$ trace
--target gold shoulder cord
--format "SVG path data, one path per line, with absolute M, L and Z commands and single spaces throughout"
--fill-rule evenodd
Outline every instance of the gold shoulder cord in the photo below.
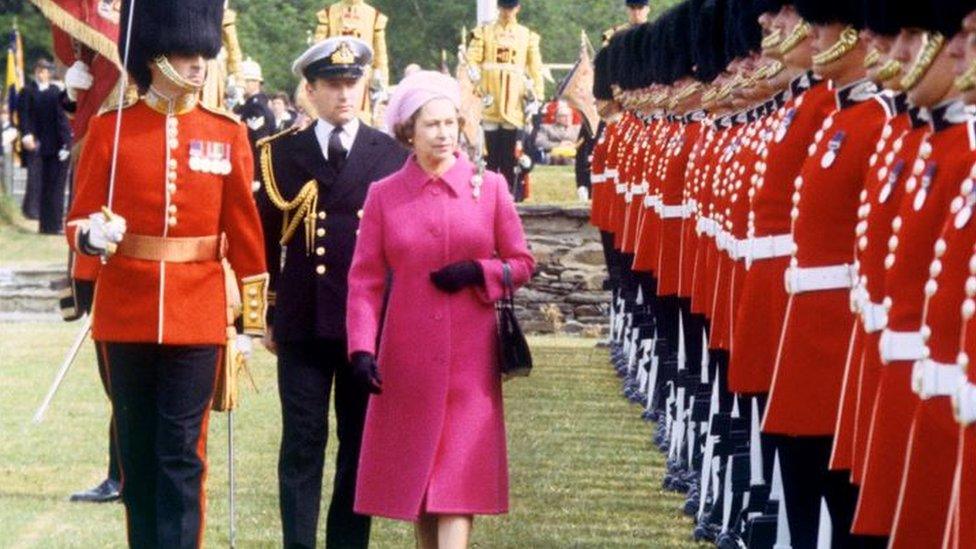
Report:
M 271 145 L 268 141 L 261 145 L 260 161 L 262 174 L 264 179 L 266 192 L 273 205 L 284 213 L 282 230 L 281 245 L 287 245 L 303 220 L 305 224 L 306 254 L 310 254 L 314 240 L 315 222 L 318 197 L 318 186 L 316 180 L 310 180 L 302 187 L 293 200 L 289 201 L 285 200 L 281 194 L 273 173 Z

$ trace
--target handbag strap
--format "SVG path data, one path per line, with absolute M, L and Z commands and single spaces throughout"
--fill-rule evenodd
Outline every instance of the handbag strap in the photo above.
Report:
M 502 263 L 503 277 L 503 283 L 505 290 L 504 298 L 510 303 L 514 304 L 514 285 L 512 277 L 511 268 L 507 261 Z

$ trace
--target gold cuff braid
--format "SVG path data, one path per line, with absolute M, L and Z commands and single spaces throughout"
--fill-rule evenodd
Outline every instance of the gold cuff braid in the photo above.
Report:
M 266 328 L 266 319 L 268 303 L 268 293 L 269 277 L 268 273 L 264 273 L 242 279 L 242 320 L 244 333 L 250 335 L 263 336 Z

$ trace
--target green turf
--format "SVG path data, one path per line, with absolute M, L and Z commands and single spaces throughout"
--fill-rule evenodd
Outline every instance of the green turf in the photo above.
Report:
M 64 236 L 38 235 L 38 223 L 25 220 L 21 215 L 19 209 L 9 197 L 0 192 L 0 267 L 25 267 L 66 263 L 67 245 Z
M 573 166 L 538 166 L 531 172 L 530 185 L 530 195 L 525 203 L 532 204 L 574 204 L 578 203 L 574 170 Z
M 637 410 L 618 395 L 618 383 L 606 361 L 606 352 L 587 340 L 535 339 L 533 345 L 538 367 L 532 377 L 505 385 L 511 476 L 511 513 L 504 517 L 477 519 L 472 544 L 484 548 L 545 548 L 688 547 L 691 523 L 679 514 L 681 497 L 660 491 L 663 457 L 650 447 L 651 426 L 640 421 Z M 114 504 L 97 506 L 66 503 L 67 494 L 97 482 L 104 474 L 108 409 L 93 362 L 91 346 L 87 345 L 43 425 L 30 426 L 30 419 L 78 325 L 48 324 L 0 324 L 0 434 L 0 547 L 118 547 L 124 545 L 122 507 Z M 280 542 L 275 466 L 280 424 L 272 357 L 260 351 L 252 368 L 260 387 L 260 395 L 247 392 L 237 417 L 238 547 L 278 547 Z M 209 508 L 205 545 L 212 547 L 227 545 L 226 415 L 214 415 L 210 430 Z M 412 534 L 407 524 L 379 519 L 373 528 L 373 547 L 413 547 Z M 335 447 L 332 439 L 328 451 L 326 479 L 331 476 Z

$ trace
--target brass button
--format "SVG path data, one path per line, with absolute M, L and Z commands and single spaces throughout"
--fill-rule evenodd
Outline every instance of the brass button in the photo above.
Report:
M 176 214 L 177 212 L 177 207 L 175 204 L 171 204 L 168 208 L 168 212 L 171 214 Z
M 252 288 L 248 291 L 248 295 L 252 297 L 256 297 L 258 294 L 258 293 L 257 289 L 253 288 Z
M 318 214 L 318 219 L 323 220 L 326 218 L 326 212 L 324 211 L 319 211 Z
M 255 308 L 256 308 L 259 306 L 259 302 L 256 300 L 251 300 L 249 303 L 250 307 Z
M 316 235 L 319 237 L 324 237 L 326 233 L 325 229 L 323 228 L 318 228 L 316 231 Z
M 168 220 L 168 225 L 171 226 L 171 227 L 176 225 L 177 223 L 177 219 L 175 216 L 171 216 Z
M 258 313 L 256 312 L 251 312 L 249 316 L 252 320 L 254 320 L 258 319 Z
M 175 183 L 169 183 L 167 186 L 167 191 L 171 194 L 175 193 L 177 191 L 177 187 Z
M 324 247 L 319 247 L 317 248 L 316 249 L 316 255 L 320 256 L 324 256 L 326 251 Z
M 364 212 L 364 210 L 360 209 L 357 213 L 357 217 L 360 219 L 362 219 Z
M 168 181 L 172 182 L 176 181 L 177 177 L 177 173 L 174 171 L 170 171 L 167 173 Z
M 326 272 L 326 267 L 323 265 L 318 265 L 316 268 L 316 273 L 321 276 L 325 274 Z

